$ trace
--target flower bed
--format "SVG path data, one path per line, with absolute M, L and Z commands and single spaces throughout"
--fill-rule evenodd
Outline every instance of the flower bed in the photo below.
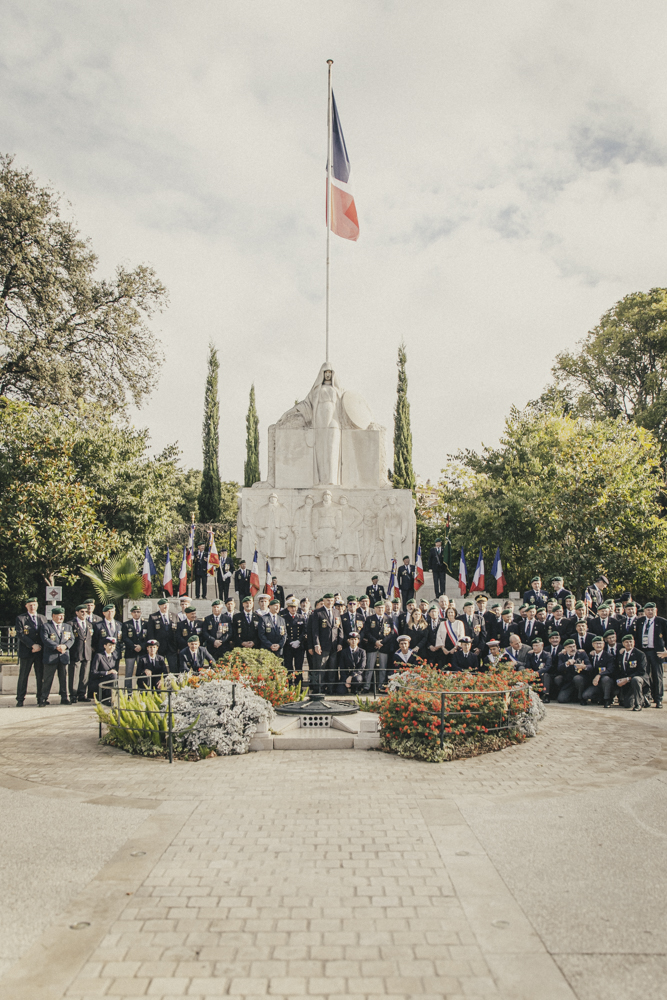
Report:
M 243 684 L 268 701 L 275 707 L 286 703 L 300 701 L 303 697 L 300 683 L 290 686 L 288 680 L 288 673 L 281 658 L 266 650 L 237 648 L 226 654 L 218 661 L 215 670 L 205 671 L 193 677 L 191 683 L 196 684 L 199 678 L 205 675 L 205 679 L 223 679 Z
M 415 668 L 397 672 L 390 680 L 388 696 L 380 708 L 382 749 L 407 757 L 431 761 L 441 761 L 472 755 L 472 746 L 477 745 L 485 752 L 523 741 L 526 737 L 535 735 L 544 710 L 529 687 L 536 675 L 526 671 L 502 670 L 486 673 L 444 673 L 425 664 Z M 444 715 L 444 746 L 440 746 L 441 716 Z

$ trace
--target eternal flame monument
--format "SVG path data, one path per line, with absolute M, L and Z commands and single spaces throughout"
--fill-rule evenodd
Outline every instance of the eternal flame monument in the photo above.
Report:
M 262 586 L 266 560 L 286 592 L 313 600 L 339 589 L 344 596 L 363 593 L 376 572 L 386 589 L 393 558 L 399 566 L 405 554 L 415 561 L 415 504 L 410 490 L 394 490 L 387 478 L 385 428 L 375 423 L 365 399 L 359 393 L 341 388 L 332 364 L 324 363 L 308 395 L 268 428 L 268 479 L 242 491 L 238 520 L 237 552 L 250 568 L 256 548 Z

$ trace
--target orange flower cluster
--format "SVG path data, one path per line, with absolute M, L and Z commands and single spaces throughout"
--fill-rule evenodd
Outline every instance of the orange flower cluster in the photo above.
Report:
M 211 680 L 226 680 L 244 685 L 269 702 L 275 707 L 290 702 L 300 700 L 301 696 L 300 687 L 289 686 L 287 672 L 281 659 L 267 651 L 243 649 L 234 649 L 219 660 L 215 668 L 209 668 L 189 677 L 188 684 L 194 688 Z

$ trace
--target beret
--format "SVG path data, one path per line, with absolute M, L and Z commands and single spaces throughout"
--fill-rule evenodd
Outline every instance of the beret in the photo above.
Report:
M 193 635 L 188 638 L 188 644 L 192 644 L 194 643 L 199 644 L 200 641 L 198 636 L 197 635 Z
M 406 602 L 406 607 L 411 605 L 415 605 L 416 607 L 416 601 L 413 597 Z
M 531 583 L 538 582 L 542 581 L 541 580 L 541 577 L 537 576 L 535 576 L 531 579 Z
M 555 637 L 559 639 L 560 641 L 560 633 L 556 631 L 553 631 L 549 633 L 548 638 L 552 638 Z
M 36 597 L 28 597 L 25 603 L 30 603 L 35 602 L 33 603 L 38 603 L 38 598 Z
M 64 608 L 60 606 L 53 606 L 51 610 L 52 614 L 64 614 Z
M 491 609 L 499 608 L 500 606 L 501 605 L 497 602 L 496 602 L 491 605 Z
M 221 599 L 218 598 L 212 601 L 212 607 L 220 605 L 223 603 Z
M 196 612 L 196 607 L 192 605 L 190 605 L 185 608 L 185 613 L 189 613 Z
M 115 604 L 113 603 L 108 603 L 104 605 L 102 610 L 104 611 L 115 610 Z
M 278 598 L 274 598 L 269 601 L 269 607 L 277 605 L 280 606 L 280 602 Z
M 553 611 L 558 610 L 562 610 L 562 605 L 561 605 L 558 603 L 557 603 L 553 605 L 552 610 Z
M 438 610 L 439 612 L 439 607 L 438 602 L 434 601 L 430 603 L 429 607 L 429 611 L 432 610 Z
M 622 637 L 622 641 L 624 642 L 628 640 L 634 641 L 634 637 L 630 634 L 627 634 Z
M 399 604 L 400 606 L 400 598 L 396 597 L 395 596 L 392 600 L 392 604 Z
M 162 598 L 157 601 L 158 606 L 161 606 L 166 605 L 169 603 L 167 599 L 163 598 Z
M 656 603 L 654 602 L 647 602 L 644 606 L 645 610 L 647 608 L 656 608 Z
M 550 583 L 558 582 L 562 582 L 564 577 L 560 576 L 553 576 L 551 579 Z
M 628 607 L 635 607 L 637 606 L 635 601 L 634 600 L 631 600 L 627 601 L 625 606 Z
M 603 636 L 599 635 L 595 635 L 592 640 L 592 643 L 600 642 L 604 642 Z
M 331 593 L 326 593 L 322 596 L 324 596 L 324 599 L 333 599 L 335 595 L 334 594 L 330 592 Z
M 606 630 L 603 634 L 603 638 L 606 638 L 612 636 L 616 637 L 616 633 L 615 630 L 610 628 Z
M 357 599 L 359 603 L 364 600 L 368 600 L 370 603 L 370 598 L 365 594 L 361 595 L 357 598 Z
M 508 609 L 504 609 L 501 613 L 501 617 L 503 617 L 507 615 L 512 615 L 512 613 L 513 613 L 511 609 L 507 608 Z
M 379 579 L 378 575 L 377 574 L 372 576 L 372 580 L 375 580 Z
M 86 610 L 87 610 L 87 605 L 85 604 L 80 604 L 76 606 L 75 611 Z
M 357 601 L 357 597 L 354 595 L 348 595 L 347 600 L 348 604 L 350 602 L 355 602 Z
M 539 644 L 540 644 L 544 641 L 539 637 L 537 637 L 532 640 L 532 645 Z
M 470 607 L 474 606 L 474 602 L 470 600 L 464 602 L 463 607 Z
M 139 605 L 135 604 L 136 605 L 132 605 L 130 609 L 130 612 L 141 611 L 141 607 Z
M 249 595 L 246 595 L 242 600 L 243 605 L 244 604 L 249 603 L 253 603 L 253 597 Z
M 575 603 L 575 609 L 581 608 L 585 608 L 585 604 L 584 601 L 580 600 Z
M 563 646 L 572 646 L 576 645 L 576 644 L 575 640 L 571 639 L 567 639 L 563 644 Z
M 382 600 L 375 602 L 374 607 L 384 607 L 384 601 Z
M 442 543 L 442 539 L 440 538 L 436 538 L 435 540 L 435 544 L 439 543 L 438 542 Z

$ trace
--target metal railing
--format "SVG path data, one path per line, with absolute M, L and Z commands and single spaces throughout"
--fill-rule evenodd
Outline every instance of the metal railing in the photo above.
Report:
M 11 658 L 18 659 L 18 638 L 15 626 L 9 625 L 0 625 L 0 655 Z
M 406 687 L 390 692 L 390 695 L 411 692 L 433 696 L 440 696 L 440 706 L 438 710 L 426 709 L 427 713 L 440 718 L 440 731 L 439 736 L 440 748 L 444 747 L 446 731 L 446 723 L 451 716 L 463 716 L 467 719 L 483 716 L 488 716 L 489 710 L 475 712 L 468 709 L 453 710 L 446 705 L 446 699 L 452 697 L 484 698 L 490 695 L 502 696 L 504 704 L 504 712 L 501 708 L 500 724 L 493 726 L 482 726 L 485 733 L 491 733 L 513 728 L 512 720 L 518 714 L 511 711 L 512 694 L 520 694 L 530 700 L 531 685 L 525 685 L 525 689 L 519 692 L 514 689 L 508 689 L 492 691 L 488 690 L 477 691 L 473 690 L 462 691 L 425 689 L 416 687 L 412 688 Z

